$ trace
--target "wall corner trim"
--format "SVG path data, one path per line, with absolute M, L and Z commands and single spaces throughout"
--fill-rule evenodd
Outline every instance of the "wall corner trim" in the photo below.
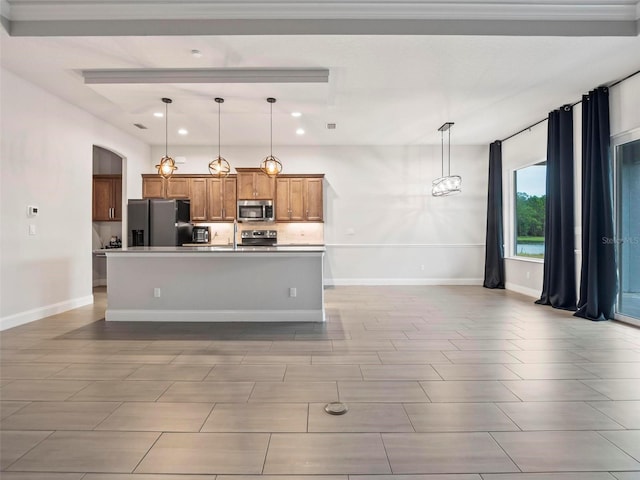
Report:
M 0 331 L 1 331 L 38 320 L 73 309 L 88 305 L 93 304 L 94 300 L 93 294 L 84 297 L 80 297 L 53 304 L 0 318 Z

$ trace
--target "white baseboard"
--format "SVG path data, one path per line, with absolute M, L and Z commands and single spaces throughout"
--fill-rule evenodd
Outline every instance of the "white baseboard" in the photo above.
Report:
M 73 309 L 92 304 L 94 300 L 93 295 L 72 299 L 23 312 L 16 314 L 0 318 L 0 331 L 28 323 Z
M 94 279 L 93 282 L 93 287 L 103 286 L 107 286 L 107 279 L 105 278 L 102 278 L 98 279 Z
M 448 285 L 482 285 L 484 279 L 480 278 L 446 278 L 442 279 L 426 278 L 324 278 L 324 286 L 425 286 Z
M 505 289 L 519 293 L 536 299 L 540 298 L 541 293 L 540 291 L 509 282 L 505 282 Z
M 312 310 L 273 310 L 269 311 L 253 310 L 240 310 L 236 311 L 214 310 L 141 310 L 107 309 L 105 313 L 105 321 L 114 321 L 167 322 L 325 322 L 324 309 Z

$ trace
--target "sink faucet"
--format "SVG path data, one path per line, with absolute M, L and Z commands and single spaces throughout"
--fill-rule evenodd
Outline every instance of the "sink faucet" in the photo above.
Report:
M 234 220 L 233 237 L 233 250 L 237 250 L 237 238 L 238 228 L 238 224 L 237 220 Z

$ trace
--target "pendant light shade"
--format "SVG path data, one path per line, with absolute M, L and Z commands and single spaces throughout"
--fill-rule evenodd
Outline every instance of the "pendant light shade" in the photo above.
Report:
M 271 146 L 270 151 L 270 155 L 265 158 L 262 162 L 260 166 L 260 170 L 267 175 L 271 177 L 278 175 L 282 170 L 282 165 L 278 158 L 274 157 L 272 152 L 273 140 L 273 130 L 272 126 L 273 114 L 273 105 L 276 101 L 276 99 L 271 97 L 266 99 L 270 106 L 270 144 Z
M 162 98 L 162 100 L 165 104 L 165 154 L 160 161 L 160 163 L 155 166 L 157 169 L 159 175 L 166 179 L 170 178 L 174 172 L 174 171 L 178 169 L 173 158 L 168 155 L 168 105 L 173 101 L 169 98 Z
M 442 167 L 441 174 L 442 176 L 436 179 L 432 183 L 432 196 L 445 196 L 460 193 L 462 180 L 461 176 L 457 175 L 451 175 L 450 172 L 451 148 L 451 126 L 455 124 L 452 122 L 447 122 L 438 129 L 441 133 L 441 163 Z M 448 169 L 448 175 L 444 175 L 444 131 L 448 131 Z
M 218 156 L 209 163 L 208 167 L 211 175 L 217 178 L 221 178 L 225 177 L 229 174 L 231 169 L 228 161 L 220 155 L 220 144 L 221 146 L 220 138 L 221 124 L 220 120 L 221 118 L 220 116 L 221 104 L 224 103 L 224 99 L 219 97 L 215 98 L 215 100 L 218 104 Z

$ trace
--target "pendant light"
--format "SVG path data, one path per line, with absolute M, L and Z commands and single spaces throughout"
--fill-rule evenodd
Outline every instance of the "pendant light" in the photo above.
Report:
M 168 156 L 168 105 L 173 101 L 169 98 L 162 98 L 162 100 L 165 104 L 165 154 L 160 161 L 160 162 L 156 167 L 159 175 L 166 179 L 170 178 L 174 172 L 174 171 L 178 169 L 173 158 Z
M 441 176 L 432 182 L 432 196 L 445 196 L 462 192 L 461 191 L 461 186 L 462 178 L 458 175 L 451 175 L 450 169 L 451 149 L 451 126 L 455 124 L 452 122 L 446 122 L 437 130 L 441 132 L 441 163 L 442 167 Z M 448 173 L 446 177 L 444 174 L 444 132 L 448 130 L 448 159 L 447 163 L 448 167 Z
M 270 116 L 271 120 L 270 123 L 271 127 L 270 132 L 271 143 L 270 155 L 265 158 L 262 162 L 260 166 L 260 170 L 267 175 L 271 177 L 278 175 L 282 170 L 282 165 L 278 158 L 274 157 L 272 153 L 273 141 L 272 137 L 273 137 L 272 121 L 273 119 L 273 104 L 277 99 L 270 97 L 266 99 L 270 106 Z
M 230 172 L 230 165 L 228 161 L 220 155 L 220 148 L 221 144 L 220 140 L 221 120 L 221 104 L 224 103 L 224 99 L 216 96 L 215 100 L 218 104 L 218 156 L 209 163 L 208 167 L 211 175 L 217 178 L 222 178 L 227 176 Z

